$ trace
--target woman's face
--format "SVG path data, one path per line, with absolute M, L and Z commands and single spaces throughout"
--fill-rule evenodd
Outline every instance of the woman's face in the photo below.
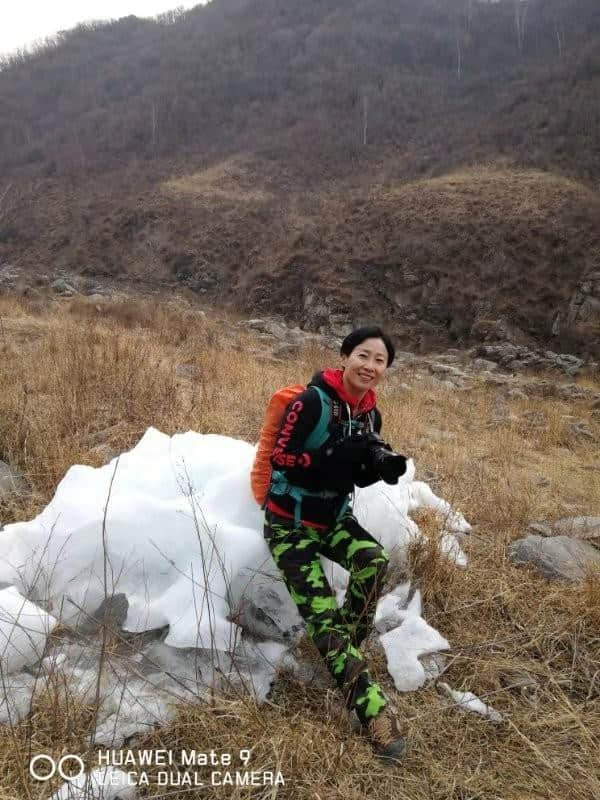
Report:
M 361 396 L 378 384 L 387 368 L 388 354 L 386 347 L 382 339 L 378 338 L 368 338 L 354 348 L 348 356 L 342 356 L 342 363 L 344 367 L 343 380 L 346 388 L 352 395 Z

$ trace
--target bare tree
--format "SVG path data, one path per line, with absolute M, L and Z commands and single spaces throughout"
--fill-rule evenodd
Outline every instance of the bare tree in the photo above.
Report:
M 0 190 L 0 220 L 7 215 L 7 200 L 10 193 L 12 189 L 13 184 L 9 183 L 3 190 Z
M 562 37 L 560 27 L 556 17 L 554 20 L 554 26 L 557 42 L 558 53 L 559 59 L 562 59 L 563 48 L 562 41 Z
M 466 31 L 469 33 L 471 29 L 472 20 L 473 18 L 474 0 L 466 0 L 465 7 L 465 13 Z
M 526 20 L 529 2 L 529 0 L 514 0 L 514 17 L 517 42 L 519 52 L 522 52 L 525 35 Z
M 157 109 L 156 104 L 153 100 L 151 107 L 151 122 L 152 140 L 152 144 L 153 150 L 156 150 L 158 134 L 158 126 Z

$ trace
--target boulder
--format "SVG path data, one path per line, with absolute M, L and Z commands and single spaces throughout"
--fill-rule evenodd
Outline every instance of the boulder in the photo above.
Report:
M 589 572 L 600 571 L 600 552 L 587 542 L 564 535 L 548 537 L 532 534 L 512 542 L 509 548 L 509 557 L 515 564 L 536 566 L 546 578 L 557 578 L 572 581 L 582 581 Z

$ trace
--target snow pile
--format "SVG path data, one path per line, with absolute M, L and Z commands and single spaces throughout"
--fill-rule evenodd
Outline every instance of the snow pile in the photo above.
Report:
M 386 654 L 388 670 L 394 681 L 396 688 L 400 691 L 416 690 L 426 682 L 428 676 L 420 658 L 449 649 L 449 643 L 421 617 L 422 609 L 420 593 L 418 589 L 404 607 L 401 597 L 407 584 L 401 584 L 394 592 L 382 597 L 378 605 L 374 623 L 379 631 L 388 629 L 379 638 Z
M 201 687 L 218 685 L 222 677 L 232 677 L 264 700 L 278 667 L 303 625 L 262 537 L 263 514 L 250 494 L 249 473 L 256 447 L 228 437 L 190 432 L 169 437 L 150 427 L 136 447 L 99 469 L 76 465 L 69 469 L 48 506 L 32 521 L 7 525 L 0 536 L 0 583 L 14 587 L 0 592 L 0 607 L 8 620 L 0 629 L 4 636 L 19 602 L 28 616 L 9 658 L 2 656 L 3 670 L 14 672 L 39 660 L 47 632 L 57 620 L 82 628 L 96 623 L 107 598 L 123 600 L 119 628 L 132 635 L 152 631 L 131 686 L 116 705 L 107 704 L 105 732 L 114 731 L 112 715 L 122 712 L 130 729 L 141 725 L 140 697 L 149 722 L 164 719 L 168 702 L 159 692 L 171 693 L 170 700 L 201 693 Z M 395 487 L 382 483 L 357 491 L 354 507 L 358 520 L 379 539 L 395 563 L 403 562 L 408 544 L 422 535 L 408 513 L 422 505 L 434 508 L 445 516 L 444 553 L 459 565 L 467 563 L 453 532 L 467 532 L 471 526 L 423 483 L 415 481 L 413 462 Z M 419 657 L 448 648 L 448 643 L 421 618 L 420 596 L 397 593 L 381 599 L 378 623 L 390 671 L 399 690 L 417 689 L 427 678 Z M 99 660 L 81 651 L 74 657 L 71 645 L 64 648 L 62 669 L 69 668 L 73 682 L 84 694 Z M 340 604 L 345 592 L 348 574 L 342 567 L 322 559 Z M 176 690 L 164 680 L 177 672 Z M 122 685 L 130 665 L 122 668 L 118 686 Z M 150 688 L 134 683 L 153 677 Z M 25 597 L 39 604 L 45 612 L 26 602 Z
M 38 660 L 42 657 L 47 637 L 50 631 L 56 624 L 55 618 L 27 600 L 13 585 L 0 590 L 0 662 L 6 672 L 14 672 L 26 665 Z
M 503 716 L 491 706 L 484 703 L 473 692 L 453 690 L 447 683 L 440 682 L 437 687 L 443 690 L 456 704 L 457 708 L 463 711 L 475 713 L 495 723 L 500 723 L 504 721 Z

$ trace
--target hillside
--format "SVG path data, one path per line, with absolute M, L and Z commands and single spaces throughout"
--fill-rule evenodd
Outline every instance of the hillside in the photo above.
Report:
M 111 24 L 79 26 L 34 53 L 7 60 L 0 73 L 0 264 L 15 264 L 35 274 L 58 271 L 183 283 L 217 304 L 227 303 L 245 310 L 278 312 L 307 327 L 323 325 L 332 313 L 339 319 L 383 318 L 406 344 L 476 340 L 477 318 L 503 316 L 541 344 L 594 352 L 593 337 L 564 327 L 558 339 L 550 335 L 557 312 L 563 316 L 581 278 L 598 268 L 600 218 L 596 182 L 600 172 L 600 9 L 590 0 L 529 0 L 519 6 L 521 17 L 512 2 L 363 0 L 292 3 L 281 0 L 215 0 L 207 6 L 150 21 L 130 17 Z

